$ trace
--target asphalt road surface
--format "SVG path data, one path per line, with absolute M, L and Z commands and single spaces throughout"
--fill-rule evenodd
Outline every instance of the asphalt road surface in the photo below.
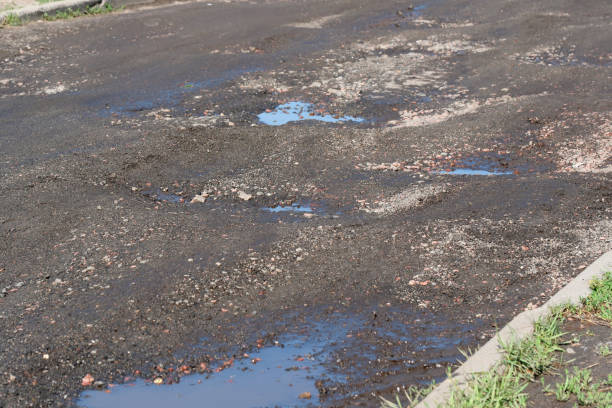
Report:
M 346 0 L 273 0 L 134 5 L 108 15 L 0 28 L 0 407 L 120 406 L 113 396 L 141 407 L 152 394 L 157 402 L 201 373 L 190 392 L 201 393 L 197 406 L 376 406 L 403 386 L 424 385 L 443 378 L 464 350 L 482 344 L 516 313 L 542 303 L 611 246 L 612 94 L 612 12 L 609 1 L 531 0 L 433 0 L 425 2 Z M 271 362 L 282 347 L 283 384 L 253 385 L 252 379 L 276 378 Z M 118 385 L 137 381 L 138 396 Z

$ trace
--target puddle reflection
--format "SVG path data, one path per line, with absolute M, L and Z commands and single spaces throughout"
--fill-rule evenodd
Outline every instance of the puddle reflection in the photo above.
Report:
M 223 370 L 213 369 L 210 373 L 185 375 L 179 383 L 158 385 L 142 380 L 113 387 L 106 392 L 93 390 L 83 392 L 76 404 L 86 408 L 146 406 L 150 408 L 174 406 L 203 408 L 212 407 L 242 408 L 311 406 L 329 402 L 333 395 L 319 393 L 342 384 L 350 387 L 353 380 L 362 385 L 360 378 L 375 378 L 380 369 L 375 362 L 383 360 L 384 370 L 407 375 L 406 381 L 416 384 L 431 381 L 431 374 L 424 370 L 409 371 L 413 368 L 434 366 L 440 362 L 448 364 L 461 357 L 456 348 L 472 343 L 475 325 L 455 323 L 435 314 L 400 309 L 364 310 L 356 314 L 335 312 L 321 319 L 314 316 L 297 316 L 292 328 L 271 345 L 256 349 Z M 371 392 L 394 384 L 381 384 L 375 381 L 358 392 Z M 382 357 L 388 355 L 394 356 L 389 362 Z M 438 374 L 444 375 L 441 365 Z M 238 350 L 235 355 L 243 355 Z M 319 311 L 316 315 L 325 315 Z
M 142 380 L 112 388 L 110 394 L 99 391 L 85 391 L 78 403 L 82 406 L 90 408 L 112 407 L 116 408 L 145 406 L 149 408 L 178 406 L 194 408 L 292 406 L 305 405 L 304 395 L 309 395 L 311 400 L 318 400 L 318 391 L 315 385 L 314 377 L 322 376 L 324 369 L 315 361 L 313 354 L 321 352 L 323 344 L 305 344 L 298 339 L 280 346 L 267 347 L 250 354 L 248 358 L 237 362 L 232 366 L 216 374 L 194 374 L 183 377 L 179 383 L 168 385 L 158 385 Z
M 173 203 L 184 203 L 184 198 L 178 195 L 173 194 L 161 191 L 159 188 L 155 190 L 150 190 L 142 192 L 142 195 L 156 201 L 161 201 Z
M 340 123 L 348 121 L 358 122 L 363 122 L 365 119 L 349 116 L 343 116 L 327 114 L 319 110 L 315 110 L 314 106 L 309 103 L 295 101 L 283 104 L 278 106 L 273 110 L 269 112 L 264 112 L 258 115 L 258 118 L 261 123 L 272 126 L 280 126 L 292 122 L 311 120 L 320 121 L 330 123 Z
M 438 170 L 432 172 L 433 174 L 446 175 L 456 175 L 463 176 L 461 175 L 474 176 L 491 176 L 510 175 L 514 174 L 513 171 L 501 168 L 498 161 L 475 158 L 476 159 L 466 159 L 449 169 Z
M 293 204 L 285 206 L 281 205 L 278 205 L 274 207 L 264 207 L 263 210 L 274 213 L 287 212 L 310 213 L 314 213 L 313 209 L 310 204 L 293 203 Z

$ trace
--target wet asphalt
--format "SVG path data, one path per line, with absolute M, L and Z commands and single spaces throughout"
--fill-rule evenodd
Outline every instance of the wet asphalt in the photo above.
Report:
M 610 13 L 608 2 L 542 1 L 398 1 L 258 1 L 128 4 L 125 10 L 102 16 L 0 28 L 0 367 L 0 407 L 161 405 L 250 407 L 255 406 L 375 406 L 405 386 L 424 386 L 440 378 L 462 358 L 460 351 L 481 345 L 518 312 L 542 303 L 612 244 L 610 223 L 612 131 Z

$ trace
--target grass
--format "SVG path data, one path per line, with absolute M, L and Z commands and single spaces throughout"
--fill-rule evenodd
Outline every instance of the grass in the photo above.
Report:
M 585 369 L 581 370 L 575 367 L 574 368 L 574 373 L 570 374 L 568 369 L 565 369 L 565 377 L 564 381 L 556 384 L 555 395 L 558 401 L 568 401 L 572 394 L 578 394 L 588 387 L 588 385 L 592 380 L 590 370 Z
M 561 337 L 565 334 L 560 330 L 564 321 L 563 314 L 563 309 L 557 309 L 548 316 L 537 321 L 534 325 L 534 332 L 531 336 L 519 342 L 501 343 L 504 354 L 504 358 L 495 368 L 488 372 L 473 377 L 465 390 L 454 390 L 445 406 L 449 408 L 501 408 L 505 407 L 520 408 L 526 407 L 528 396 L 524 391 L 528 384 L 538 376 L 547 372 L 557 359 L 561 351 Z
M 579 369 L 576 366 L 571 374 L 566 368 L 564 380 L 556 385 L 554 394 L 558 402 L 564 402 L 569 400 L 572 395 L 574 395 L 579 405 L 583 406 L 608 407 L 612 406 L 612 392 L 609 391 L 608 387 L 612 374 L 608 376 L 607 381 L 598 382 L 594 382 L 591 371 L 587 369 Z
M 590 296 L 583 300 L 583 311 L 607 322 L 612 322 L 612 272 L 607 272 L 602 279 L 594 280 L 591 284 L 592 293 Z
M 381 397 L 382 402 L 381 405 L 382 408 L 407 408 L 411 406 L 427 396 L 434 389 L 437 384 L 433 381 L 428 387 L 422 388 L 411 386 L 404 390 L 404 396 L 405 404 L 397 393 L 395 397 L 395 401 L 391 401 Z
M 54 14 L 50 15 L 46 13 L 43 15 L 43 19 L 47 21 L 53 21 L 63 19 L 69 19 L 84 16 L 89 16 L 96 15 L 105 14 L 122 9 L 124 7 L 118 8 L 114 8 L 111 3 L 107 3 L 102 6 L 87 6 L 84 10 L 78 9 L 74 9 L 69 8 L 63 11 L 59 11 Z
M 489 371 L 472 377 L 466 388 L 453 390 L 444 408 L 523 408 L 527 406 L 528 398 L 525 388 L 543 374 L 551 372 L 552 368 L 564 364 L 561 358 L 563 351 L 562 345 L 571 344 L 574 340 L 564 342 L 562 328 L 566 317 L 572 315 L 609 324 L 612 320 L 612 272 L 606 272 L 601 279 L 594 280 L 591 284 L 592 293 L 586 298 L 581 300 L 581 306 L 568 306 L 555 309 L 547 316 L 537 321 L 532 335 L 518 342 L 501 343 L 505 356 L 498 365 Z M 612 373 L 603 381 L 595 383 L 590 370 L 574 368 L 571 372 L 567 369 L 561 382 L 557 383 L 554 390 L 548 385 L 542 384 L 544 391 L 555 396 L 558 401 L 568 401 L 573 395 L 580 406 L 612 407 Z M 382 408 L 404 408 L 398 394 L 394 402 L 383 399 Z M 425 396 L 406 393 L 407 408 Z M 607 345 L 602 345 L 598 351 L 599 355 L 606 357 L 612 354 Z M 574 334 L 573 339 L 579 338 Z
M 470 408 L 474 407 L 485 408 L 502 408 L 506 407 L 515 408 L 523 408 L 527 406 L 527 395 L 524 391 L 528 383 L 523 381 L 520 375 L 514 371 L 514 368 L 510 367 L 497 366 L 496 368 L 488 372 L 476 376 L 470 381 L 469 386 L 466 390 L 458 391 L 453 391 L 445 406 L 456 408 Z
M 42 17 L 44 21 L 52 21 L 66 19 L 70 19 L 83 16 L 91 16 L 110 13 L 116 11 L 122 10 L 125 6 L 118 7 L 114 7 L 109 2 L 104 5 L 88 6 L 83 9 L 76 9 L 68 8 L 67 10 L 59 11 L 52 14 L 44 13 Z M 15 15 L 9 14 L 0 24 L 1 25 L 7 25 L 16 26 L 24 24 L 26 21 Z M 48 2 L 54 1 L 56 0 L 38 0 L 41 4 Z
M 506 344 L 502 343 L 501 345 L 505 353 L 504 364 L 526 379 L 530 380 L 546 372 L 552 364 L 556 361 L 558 354 L 562 351 L 560 338 L 565 334 L 561 332 L 561 326 L 564 322 L 563 311 L 561 308 L 553 312 L 547 317 L 535 322 L 533 335 L 520 342 L 511 342 Z
M 13 14 L 9 14 L 3 19 L 2 24 L 3 25 L 17 26 L 23 24 L 23 20 L 18 16 Z

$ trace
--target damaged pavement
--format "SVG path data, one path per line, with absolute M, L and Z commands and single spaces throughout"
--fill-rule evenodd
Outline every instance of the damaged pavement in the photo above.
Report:
M 465 350 L 480 346 L 517 313 L 541 304 L 611 246 L 612 128 L 610 15 L 609 2 L 541 1 L 435 0 L 414 4 L 398 1 L 322 1 L 273 0 L 136 5 L 111 15 L 0 28 L 0 338 L 0 407 L 89 406 L 83 390 L 94 401 L 116 394 L 118 385 L 139 379 L 153 386 L 188 381 L 187 374 L 202 373 L 202 385 L 238 364 L 255 371 L 259 353 L 299 337 L 304 350 L 286 373 L 300 372 L 305 361 L 312 365 L 306 382 L 289 388 L 286 406 L 373 406 L 403 387 L 425 385 L 444 377 Z M 261 114 L 292 118 L 286 123 L 264 123 Z M 278 403 L 272 386 L 261 405 Z

